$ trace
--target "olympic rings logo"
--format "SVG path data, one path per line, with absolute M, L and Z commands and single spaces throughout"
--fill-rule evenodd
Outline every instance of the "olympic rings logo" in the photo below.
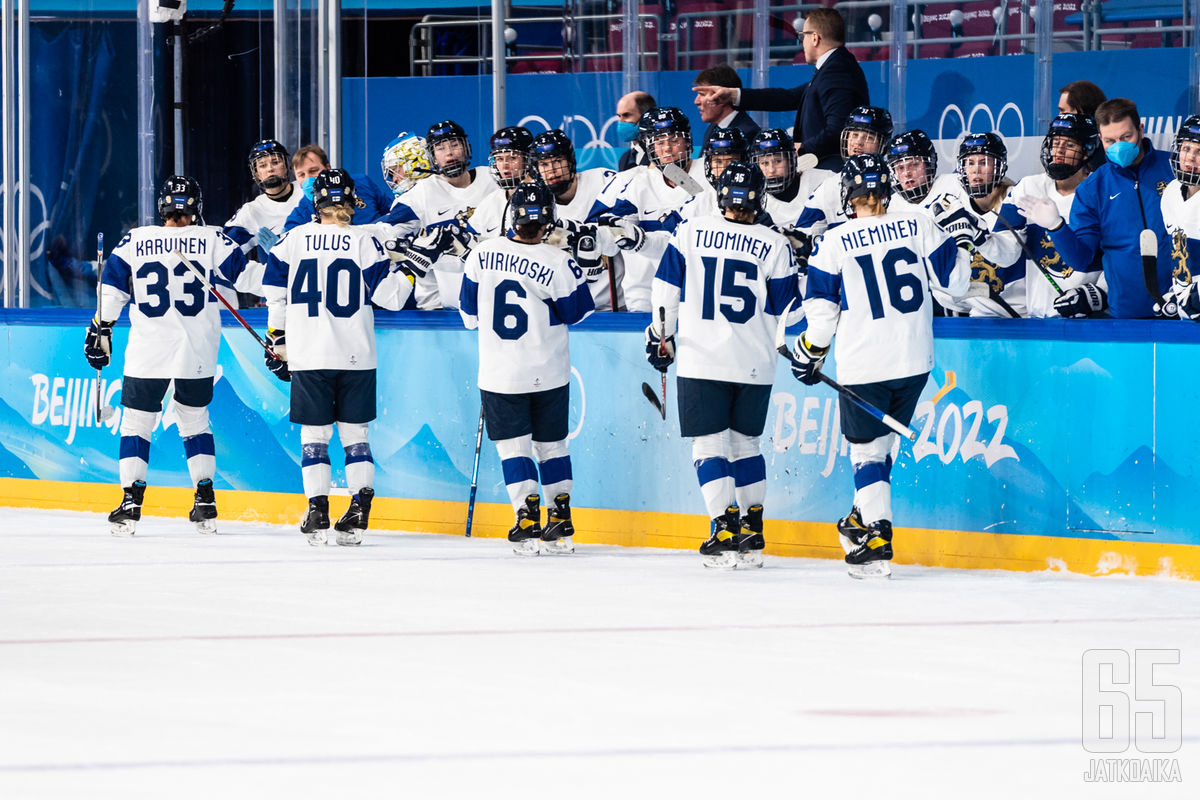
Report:
M 29 188 L 34 201 L 31 205 L 31 221 L 38 216 L 37 212 L 40 208 L 41 222 L 31 225 L 30 234 L 30 251 L 29 258 L 31 265 L 44 255 L 46 247 L 46 236 L 49 226 L 47 218 L 45 198 L 39 187 L 31 182 Z M 46 299 L 52 299 L 53 295 L 38 282 L 32 273 L 29 277 L 31 288 L 38 294 Z M 3 190 L 0 188 L 0 206 L 4 201 Z M 0 240 L 0 256 L 3 252 L 3 240 Z M 0 275 L 0 285 L 3 285 L 3 275 Z
M 945 107 L 939 120 L 937 145 L 940 156 L 953 162 L 957 156 L 957 142 L 968 132 L 972 133 L 995 132 L 1005 139 L 1007 145 L 1012 147 L 1008 157 L 1010 164 L 1020 156 L 1025 136 L 1023 115 L 1020 108 L 1012 101 L 1003 104 L 998 114 L 994 115 L 990 107 L 983 103 L 976 104 L 966 116 L 957 104 L 950 104 Z M 1015 130 L 1004 131 L 1005 121 L 1010 112 L 1015 121 Z M 948 127 L 947 121 L 952 117 L 957 117 L 957 128 L 952 121 Z M 983 121 L 986 117 L 987 128 L 983 127 Z
M 560 127 L 576 145 L 576 149 L 599 148 L 614 149 L 614 145 L 605 140 L 610 129 L 618 122 L 618 118 L 614 115 L 606 119 L 598 131 L 595 124 L 587 117 L 582 115 L 563 115 Z M 552 130 L 553 126 L 543 117 L 536 115 L 527 115 L 516 124 L 529 128 L 531 123 L 539 123 L 544 131 Z M 576 128 L 583 128 L 586 132 L 583 137 L 574 135 Z M 583 139 L 587 139 L 586 144 L 579 144 Z M 536 135 L 540 132 L 531 130 Z

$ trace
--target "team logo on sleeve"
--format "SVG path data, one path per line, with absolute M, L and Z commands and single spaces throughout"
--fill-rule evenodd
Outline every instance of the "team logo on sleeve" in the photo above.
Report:
M 976 251 L 971 262 L 971 282 L 986 282 L 998 293 L 1003 291 L 1004 283 L 998 274 L 998 267 L 983 257 L 980 253 Z
M 1065 278 L 1073 274 L 1073 268 L 1065 264 L 1061 256 L 1054 246 L 1048 234 L 1043 232 L 1042 238 L 1039 244 L 1044 254 L 1039 260 L 1040 266 L 1055 276 Z
M 1187 237 L 1183 230 L 1180 228 L 1171 233 L 1172 244 L 1171 257 L 1175 264 L 1172 277 L 1179 283 L 1191 283 L 1191 276 L 1188 260 Z
M 1157 193 L 1160 198 L 1163 196 L 1165 188 L 1167 185 L 1168 181 L 1159 181 L 1156 185 L 1156 189 Z

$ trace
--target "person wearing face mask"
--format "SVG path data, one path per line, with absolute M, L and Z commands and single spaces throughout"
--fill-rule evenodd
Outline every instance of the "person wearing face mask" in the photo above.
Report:
M 1107 302 L 1111 316 L 1119 318 L 1151 318 L 1161 313 L 1163 295 L 1171 286 L 1173 263 L 1171 257 L 1172 244 L 1165 228 L 1161 208 L 1162 195 L 1173 176 L 1168 153 L 1155 149 L 1144 133 L 1136 105 L 1127 98 L 1114 98 L 1098 106 L 1095 117 L 1107 162 L 1078 186 L 1068 222 L 1064 220 L 1055 202 L 1047 197 L 1029 197 L 1018 199 L 1017 205 L 1028 221 L 1046 230 L 1056 250 L 1072 269 L 1086 272 L 1098 249 L 1102 251 L 1103 272 L 1108 286 Z M 1151 275 L 1144 270 L 1139 247 L 1139 236 L 1146 229 L 1153 231 L 1157 241 L 1156 268 Z M 1097 306 L 1090 311 L 1101 311 L 1104 298 L 1097 298 Z
M 320 173 L 331 168 L 328 157 L 319 145 L 311 144 L 300 147 L 292 157 L 293 170 L 304 196 L 287 218 L 283 227 L 284 232 L 317 219 L 316 209 L 313 204 L 312 195 L 315 180 Z M 351 224 L 362 225 L 377 222 L 387 214 L 392 204 L 393 195 L 390 191 L 386 193 L 366 174 L 351 174 L 356 190 L 354 211 Z
M 617 136 L 620 141 L 630 143 L 630 147 L 621 156 L 618 162 L 618 171 L 624 171 L 637 166 L 650 165 L 650 158 L 640 142 L 638 124 L 643 114 L 657 106 L 654 97 L 640 90 L 623 95 L 617 102 L 616 113 L 618 119 L 617 126 Z

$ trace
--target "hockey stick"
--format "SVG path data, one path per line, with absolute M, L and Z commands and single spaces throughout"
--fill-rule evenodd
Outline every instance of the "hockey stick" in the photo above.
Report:
M 665 405 L 666 401 L 666 373 L 665 370 L 662 374 L 662 395 L 661 399 L 651 386 L 644 381 L 641 385 L 642 393 L 665 421 L 666 417 Z M 661 324 L 660 333 L 659 356 L 665 355 L 665 307 L 659 307 Z
M 484 425 L 484 410 L 481 404 L 475 448 L 473 468 L 468 505 L 465 537 L 470 538 L 473 520 L 473 515 L 478 484 L 478 476 L 480 456 Z
M 102 279 L 104 268 L 104 261 L 103 232 L 98 232 L 97 237 L 97 296 L 96 323 L 99 324 L 101 320 L 102 292 Z M 116 413 L 113 407 L 102 403 L 101 390 L 101 369 L 96 369 L 95 390 L 95 406 L 96 424 L 101 425 Z
M 1155 302 L 1156 308 L 1161 315 L 1167 318 L 1173 318 L 1178 317 L 1178 304 L 1174 294 L 1168 299 L 1158 292 L 1157 281 L 1157 252 L 1158 246 L 1156 233 L 1149 229 L 1143 229 L 1139 236 L 1139 247 L 1145 283 L 1148 293 Z
M 264 350 L 273 357 L 277 357 L 271 348 L 246 321 L 221 293 L 219 293 L 201 269 L 187 259 L 177 249 L 172 252 L 179 261 L 187 266 L 199 279 L 206 289 L 212 293 L 232 314 L 235 318 L 255 339 Z
M 675 163 L 669 163 L 662 167 L 661 171 L 664 177 L 672 183 L 682 188 L 688 193 L 693 196 L 697 196 L 703 192 L 703 188 L 699 182 L 691 176 Z
M 916 441 L 917 435 L 910 428 L 877 408 L 853 391 L 818 371 L 816 374 L 819 380 L 849 400 L 876 419 L 898 434 L 912 441 Z M 786 342 L 786 332 L 788 313 L 796 302 L 793 300 L 781 316 L 777 325 L 775 338 L 776 350 L 794 366 L 803 368 L 804 364 L 796 359 Z
M 1030 260 L 1038 269 L 1058 295 L 1060 297 L 1065 293 L 1053 277 L 1049 271 L 1034 255 L 1028 247 L 1026 241 L 1022 238 L 1020 234 L 1003 216 L 998 214 L 996 219 L 1003 223 L 1006 228 L 1013 234 L 1022 250 Z

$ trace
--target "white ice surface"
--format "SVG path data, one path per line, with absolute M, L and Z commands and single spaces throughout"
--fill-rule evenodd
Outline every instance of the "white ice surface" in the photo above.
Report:
M 222 522 L 222 535 L 202 538 L 185 521 L 147 518 L 133 539 L 112 538 L 101 515 L 0 508 L 0 798 L 529 798 L 984 798 L 1200 797 L 1200 585 L 1178 581 L 897 567 L 891 582 L 852 582 L 838 561 L 768 558 L 764 570 L 716 573 L 702 569 L 697 553 L 580 545 L 575 557 L 520 559 L 501 540 L 370 532 L 363 547 L 313 549 L 294 528 Z M 1090 757 L 1081 744 L 1082 655 L 1089 648 L 1178 648 L 1182 663 L 1155 675 L 1180 687 L 1185 704 L 1180 784 L 1085 784 Z

